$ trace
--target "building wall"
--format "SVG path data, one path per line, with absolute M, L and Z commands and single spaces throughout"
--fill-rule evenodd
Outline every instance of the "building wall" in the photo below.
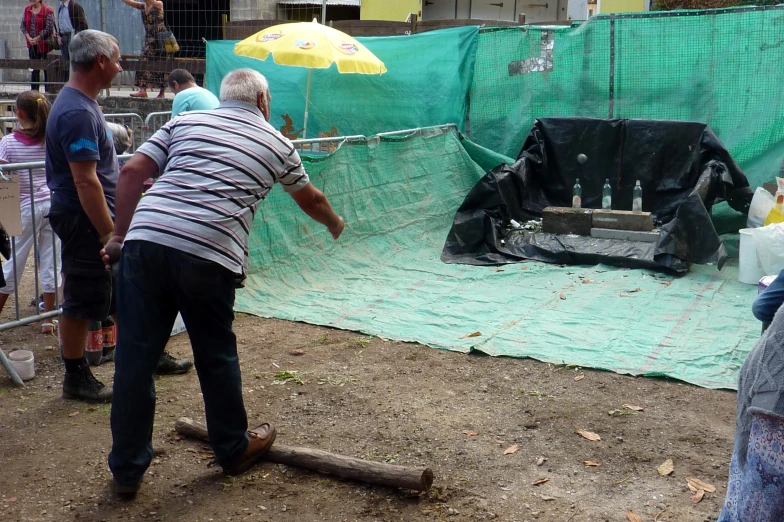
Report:
M 277 0 L 231 0 L 230 20 L 234 21 L 245 20 L 259 20 L 266 19 L 273 20 L 277 18 L 276 14 Z
M 405 21 L 409 13 L 415 13 L 421 20 L 422 16 L 422 0 L 398 0 L 394 2 L 387 0 L 363 0 L 361 5 L 360 16 L 361 20 Z
M 618 13 L 625 12 L 639 12 L 646 11 L 646 4 L 645 0 L 599 0 L 598 5 L 598 14 Z

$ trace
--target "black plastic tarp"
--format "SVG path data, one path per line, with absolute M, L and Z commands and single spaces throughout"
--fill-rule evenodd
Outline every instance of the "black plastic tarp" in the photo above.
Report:
M 728 256 L 710 218 L 711 206 L 726 199 L 739 212 L 747 212 L 752 193 L 747 179 L 713 132 L 703 123 L 675 121 L 571 118 L 547 118 L 536 120 L 514 165 L 501 165 L 487 173 L 469 193 L 457 212 L 441 256 L 443 262 L 482 265 L 493 265 L 517 262 L 527 259 L 566 264 L 587 264 L 604 263 L 627 267 L 665 269 L 683 273 L 687 271 L 689 263 L 716 263 L 720 269 Z M 602 188 L 608 178 L 612 187 L 612 209 L 631 210 L 633 188 L 638 179 L 643 187 L 643 210 L 651 212 L 661 233 L 658 243 L 650 243 L 509 230 L 510 219 L 522 222 L 540 218 L 545 206 L 571 207 L 573 185 L 578 177 L 582 185 L 582 208 L 601 208 Z M 577 160 L 582 153 L 588 158 L 584 164 Z

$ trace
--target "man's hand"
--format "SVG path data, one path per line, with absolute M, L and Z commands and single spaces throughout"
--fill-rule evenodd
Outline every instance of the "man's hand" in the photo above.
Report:
M 119 261 L 121 255 L 121 251 L 124 240 L 124 237 L 115 235 L 109 241 L 100 252 L 107 271 L 112 271 L 112 265 Z
M 343 231 L 344 229 L 344 221 L 342 217 L 338 217 L 338 221 L 333 226 L 327 227 L 332 236 L 334 240 L 337 240 Z

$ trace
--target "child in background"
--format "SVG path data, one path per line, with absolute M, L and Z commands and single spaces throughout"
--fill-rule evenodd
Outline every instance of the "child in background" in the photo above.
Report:
M 55 256 L 57 256 L 57 266 L 60 266 L 60 250 L 59 243 L 49 223 L 50 194 L 44 169 L 32 169 L 32 185 L 28 170 L 18 171 L 21 201 L 22 235 L 15 238 L 16 255 L 3 266 L 3 275 L 6 283 L 0 290 L 0 310 L 1 312 L 10 295 L 17 290 L 16 284 L 21 282 L 27 260 L 34 244 L 34 238 L 38 239 L 40 280 L 43 293 L 44 311 L 48 312 L 54 310 L 56 283 L 55 271 Z M 9 163 L 43 162 L 45 158 L 44 138 L 50 105 L 45 96 L 37 91 L 28 91 L 19 94 L 16 100 L 15 113 L 19 123 L 12 133 L 3 137 L 0 141 L 0 164 Z M 53 333 L 53 324 L 45 321 L 42 325 L 42 333 L 49 334 Z

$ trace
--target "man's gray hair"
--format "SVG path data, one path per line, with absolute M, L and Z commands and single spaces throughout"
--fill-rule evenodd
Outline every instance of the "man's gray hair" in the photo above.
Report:
M 101 31 L 88 29 L 81 31 L 75 35 L 69 46 L 70 58 L 73 68 L 85 71 L 91 69 L 96 59 L 100 56 L 104 56 L 108 58 L 112 58 L 114 53 L 114 46 L 119 44 L 116 38 L 109 34 Z
M 267 97 L 269 94 L 269 87 L 266 78 L 260 73 L 251 69 L 246 68 L 235 70 L 226 75 L 221 83 L 220 94 L 220 101 L 234 100 L 246 102 L 255 105 L 257 102 L 258 93 L 263 92 Z

